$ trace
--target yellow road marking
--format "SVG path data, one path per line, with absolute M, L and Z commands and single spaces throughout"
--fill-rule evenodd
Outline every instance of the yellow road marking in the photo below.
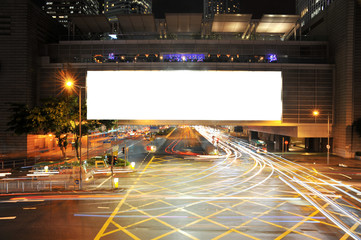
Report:
M 350 229 L 351 233 L 352 232 L 359 226 L 359 223 L 356 222 Z M 346 240 L 349 236 L 348 232 L 347 234 L 346 232 L 341 239 L 340 237 L 340 240 Z
M 127 234 L 134 239 L 141 239 L 135 236 L 135 235 L 128 231 L 123 227 L 116 223 L 117 222 L 112 221 L 112 225 L 113 224 L 121 230 Z
M 95 239 L 100 239 L 100 238 L 118 231 L 122 231 L 127 234 L 134 239 L 139 239 L 133 234 L 126 230 L 133 226 L 146 222 L 152 219 L 172 229 L 174 229 L 153 239 L 159 239 L 169 235 L 173 233 L 178 232 L 192 239 L 198 239 L 181 229 L 192 225 L 204 220 L 225 228 L 229 230 L 213 239 L 219 239 L 224 236 L 228 235 L 229 233 L 234 232 L 245 236 L 254 239 L 259 239 L 249 235 L 238 230 L 234 228 L 230 229 L 230 227 L 226 226 L 211 219 L 210 218 L 225 211 L 229 211 L 243 215 L 245 215 L 236 211 L 232 209 L 222 207 L 223 209 L 205 217 L 201 216 L 186 209 L 183 209 L 190 206 L 204 202 L 205 201 L 200 201 L 194 202 L 188 205 L 181 208 L 176 208 L 172 210 L 162 214 L 155 216 L 149 214 L 140 209 L 142 206 L 135 207 L 131 206 L 128 202 L 126 204 L 124 199 L 127 199 L 131 191 L 135 191 L 143 195 L 159 191 L 170 190 L 174 192 L 178 192 L 180 194 L 187 194 L 191 193 L 200 189 L 209 192 L 209 190 L 202 187 L 183 193 L 179 192 L 179 191 L 155 184 L 147 181 L 141 180 L 146 184 L 155 186 L 161 188 L 159 189 L 144 193 L 132 187 L 122 200 L 122 204 L 120 205 L 118 204 L 119 207 L 110 221 L 107 226 L 111 223 L 118 227 L 118 229 L 105 233 L 104 232 L 107 228 L 106 226 L 103 231 L 103 235 Z M 182 211 L 186 212 L 191 215 L 198 217 L 198 219 L 180 228 L 171 225 L 166 222 L 162 221 L 159 217 L 175 211 Z M 117 224 L 113 221 L 114 216 L 121 213 L 125 212 L 130 210 L 135 210 L 140 212 L 149 217 L 149 218 L 127 226 L 121 226 Z M 248 224 L 254 220 L 258 220 L 271 225 L 282 228 L 288 230 L 285 232 L 293 232 L 310 238 L 319 239 L 299 232 L 292 229 L 292 230 L 285 227 L 280 226 L 276 224 L 265 221 L 258 218 L 268 213 L 274 209 L 279 207 L 287 202 L 283 202 L 277 206 L 272 208 L 268 205 L 269 210 L 265 212 L 254 217 L 248 221 L 236 227 L 239 228 L 244 225 Z M 157 202 L 162 202 L 170 206 L 177 207 L 172 204 L 162 200 L 158 200 L 151 203 L 144 204 L 149 205 L 153 204 Z M 132 208 L 125 210 L 119 212 L 120 207 L 124 204 Z M 147 169 L 153 167 L 149 165 L 155 158 L 153 157 L 144 169 L 142 173 Z M 313 220 L 311 214 L 309 217 L 301 216 L 304 217 L 303 222 L 309 219 Z M 224 195 L 229 191 L 225 191 L 222 193 L 218 192 L 218 196 Z M 252 169 L 248 169 L 247 171 L 242 174 L 243 175 L 247 174 Z M 244 201 L 244 202 L 236 204 L 231 207 L 233 207 L 248 201 Z M 136 184 L 140 179 L 140 177 L 137 177 Z M 161 159 L 157 158 L 157 160 L 166 161 L 166 160 Z M 209 204 L 216 205 L 210 202 L 206 202 Z M 170 159 L 167 161 L 171 161 L 175 159 Z M 160 183 L 164 181 L 160 181 L 155 183 Z M 300 225 L 303 223 L 297 223 Z M 293 213 L 291 214 L 298 215 Z M 162 178 L 161 176 L 158 177 Z
M 259 240 L 259 238 L 254 237 L 243 232 L 241 232 L 235 229 L 233 229 L 233 232 L 236 232 L 249 238 L 256 239 L 254 240 Z
M 174 132 L 176 128 L 174 128 L 166 137 L 166 138 L 170 138 L 168 137 Z
M 285 237 L 286 236 L 295 229 L 302 225 L 307 219 L 303 219 L 303 220 L 299 222 L 292 227 L 290 228 L 285 232 L 273 240 L 279 240 Z M 316 211 L 309 215 L 308 218 L 312 218 L 314 216 L 319 213 L 319 210 L 316 210 Z M 328 206 L 329 204 L 330 203 L 327 203 L 321 207 L 324 208 Z
M 306 218 L 306 220 L 310 220 L 314 221 L 315 220 L 309 217 L 306 217 L 302 215 L 292 212 L 280 209 L 278 210 L 281 212 L 282 212 L 292 215 L 304 218 Z M 330 226 L 336 228 L 338 228 L 338 226 L 319 220 L 317 220 L 319 223 Z M 269 206 L 262 204 L 258 202 L 253 202 L 253 203 L 263 206 L 267 208 L 271 208 Z
M 134 185 L 138 182 L 142 175 L 140 173 L 140 175 L 136 180 L 134 184 L 125 195 L 123 199 L 122 199 L 114 210 L 110 217 L 107 220 L 103 226 L 94 239 L 94 240 L 98 240 L 103 236 L 105 231 L 109 225 L 113 220 L 114 216 L 119 212 L 119 210 L 131 192 L 134 187 Z M 143 169 L 142 173 L 145 172 L 145 171 L 152 161 L 153 161 L 154 157 L 154 155 L 148 163 L 147 166 Z
M 162 224 L 169 227 L 170 228 L 174 230 L 152 239 L 159 239 L 174 232 L 178 232 L 184 234 L 186 236 L 187 236 L 192 239 L 199 239 L 197 238 L 196 238 L 184 231 L 169 224 L 168 223 L 161 220 L 156 217 L 158 217 L 162 215 L 157 216 L 152 216 L 143 211 L 139 209 L 137 209 L 137 210 L 145 215 L 146 215 L 157 221 Z M 165 214 L 161 214 L 163 215 Z
M 258 221 L 261 221 L 267 224 L 278 227 L 283 229 L 288 230 L 288 228 L 274 223 L 263 220 L 258 218 Z M 296 231 L 293 231 L 293 232 L 304 236 L 310 238 L 317 240 L 319 240 L 319 238 L 314 237 L 304 233 Z M 208 203 L 210 204 L 220 208 L 224 208 L 223 206 L 210 202 Z M 228 209 L 231 211 L 235 213 L 240 215 L 244 215 L 244 214 L 238 211 L 232 210 L 234 209 Z M 299 216 L 307 219 L 305 220 L 315 220 L 309 217 Z M 239 203 L 232 206 L 230 207 L 232 208 L 237 207 L 235 206 L 240 205 L 240 203 Z M 264 205 L 265 207 L 270 208 L 269 206 L 265 205 Z M 318 219 L 317 222 L 319 222 Z M 248 201 L 243 201 L 246 202 Z M 255 203 L 254 201 L 253 203 Z M 241 204 L 243 204 L 242 202 Z

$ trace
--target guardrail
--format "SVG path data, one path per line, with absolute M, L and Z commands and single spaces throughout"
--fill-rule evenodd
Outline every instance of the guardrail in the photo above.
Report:
M 64 180 L 36 180 L 21 178 L 15 179 L 17 178 L 8 178 L 4 179 L 0 179 L 0 193 L 9 193 L 24 192 L 47 191 L 71 190 L 76 190 L 78 187 L 75 182 L 71 183 L 70 181 Z
M 12 160 L 0 160 L 0 169 L 5 169 L 10 168 L 14 169 L 14 168 L 26 166 L 30 165 L 34 165 L 36 163 L 36 159 L 16 159 Z

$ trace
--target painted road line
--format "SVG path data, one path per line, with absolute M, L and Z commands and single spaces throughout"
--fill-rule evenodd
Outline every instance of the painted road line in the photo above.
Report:
M 38 208 L 35 207 L 23 207 L 23 210 L 34 210 Z
M 176 128 L 174 128 L 166 137 L 166 138 L 170 138 L 168 137 L 174 132 Z
M 355 223 L 350 229 L 350 231 L 354 232 L 359 225 L 359 223 Z M 343 237 L 340 238 L 340 240 L 346 240 L 349 236 L 348 232 L 347 234 L 346 232 L 343 236 Z
M 127 198 L 132 191 L 137 182 L 140 180 L 141 176 L 141 174 L 136 180 L 132 187 L 127 192 L 124 197 L 119 203 L 111 215 L 107 220 L 98 233 L 94 239 L 94 240 L 98 240 L 104 236 L 106 234 L 105 231 L 112 222 L 114 224 L 113 220 L 116 214 L 117 214 Z M 121 226 L 118 226 L 118 229 L 122 230 L 122 231 L 130 236 L 131 236 L 129 232 Z M 146 166 L 143 170 L 142 172 L 144 172 L 148 167 L 151 163 L 155 157 L 153 156 Z
M 110 177 L 111 178 L 113 177 L 111 176 L 106 179 L 95 188 L 96 189 L 102 186 L 105 182 L 109 181 Z

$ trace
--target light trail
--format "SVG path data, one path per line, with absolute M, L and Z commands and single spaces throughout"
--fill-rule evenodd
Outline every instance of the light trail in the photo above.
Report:
M 355 196 L 342 189 L 342 187 L 359 195 L 359 191 L 351 187 L 322 174 L 318 172 L 312 172 L 308 169 L 300 165 L 273 154 L 265 153 L 261 155 L 255 153 L 250 150 L 251 146 L 245 143 L 232 140 L 233 141 L 228 141 L 228 144 L 238 149 L 239 151 L 244 152 L 252 156 L 257 156 L 256 159 L 262 161 L 283 176 L 290 180 L 286 181 L 282 176 L 280 179 L 302 196 L 310 203 L 319 210 L 329 219 L 350 236 L 355 239 L 360 239 L 355 233 L 351 232 L 351 228 L 339 220 L 331 213 L 316 202 L 308 197 L 306 197 L 311 195 L 316 196 L 327 204 L 338 210 L 341 213 L 349 219 L 351 219 L 354 223 L 352 231 L 360 224 L 360 220 L 349 212 L 336 201 L 339 195 L 325 195 L 308 184 L 311 184 L 325 191 L 330 192 L 326 187 L 330 187 L 346 195 L 359 202 L 361 202 L 361 200 Z M 309 191 L 306 195 L 305 193 L 290 183 L 289 181 L 292 181 Z M 314 173 L 327 179 L 333 183 L 330 183 L 321 178 L 315 177 Z M 221 134 L 221 137 L 228 139 L 233 139 Z M 309 182 L 310 179 L 314 180 L 316 182 Z M 334 199 L 330 199 L 331 196 Z
M 318 204 L 312 200 L 303 193 L 301 191 L 281 177 L 280 178 L 280 179 L 302 196 L 305 199 L 310 203 L 317 209 L 321 212 L 330 220 L 341 229 L 355 239 L 360 239 L 359 237 L 349 230 L 349 228 L 342 223 L 340 222 L 336 219 L 323 208 L 325 207 L 322 207 Z
M 0 217 L 0 220 L 12 220 L 16 219 L 16 216 L 11 216 L 7 217 Z

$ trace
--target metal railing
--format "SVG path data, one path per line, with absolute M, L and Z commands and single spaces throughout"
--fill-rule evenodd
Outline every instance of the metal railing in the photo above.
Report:
M 0 193 L 7 193 L 30 192 L 50 191 L 71 190 L 75 190 L 78 188 L 76 183 L 71 183 L 70 181 L 64 180 L 41 180 L 21 179 L 11 178 L 7 178 L 5 179 L 1 179 L 0 182 Z

